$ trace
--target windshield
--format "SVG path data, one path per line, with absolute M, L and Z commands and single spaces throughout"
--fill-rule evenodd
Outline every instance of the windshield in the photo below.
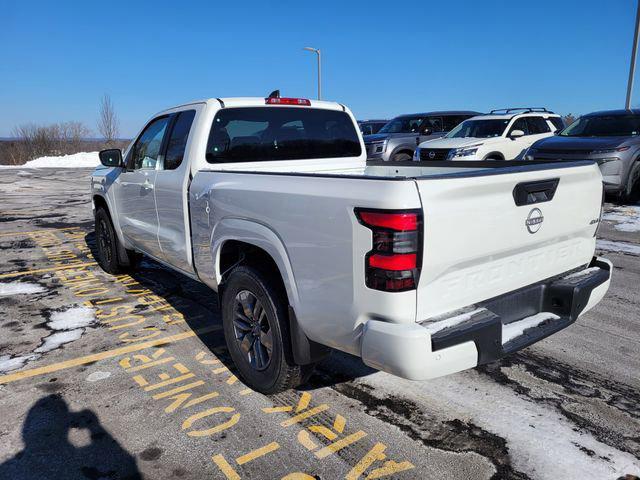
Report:
M 399 117 L 392 120 L 379 130 L 379 133 L 418 133 L 420 126 L 423 122 L 425 120 L 424 117 Z
M 501 136 L 509 123 L 509 119 L 479 119 L 475 120 L 467 120 L 461 123 L 445 136 L 447 138 L 466 138 L 470 137 L 477 138 L 488 138 Z
M 562 131 L 559 135 L 570 137 L 600 137 L 623 136 L 634 136 L 640 134 L 640 116 L 636 115 L 608 115 L 604 116 L 589 116 L 580 118 Z

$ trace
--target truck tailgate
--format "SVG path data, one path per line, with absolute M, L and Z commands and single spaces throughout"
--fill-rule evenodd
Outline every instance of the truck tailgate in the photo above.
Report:
M 589 264 L 595 250 L 595 236 L 602 200 L 602 178 L 598 167 L 594 164 L 560 168 L 548 168 L 542 165 L 540 170 L 523 172 L 506 171 L 479 177 L 427 179 L 416 179 L 424 212 L 422 268 L 417 293 L 417 321 L 465 307 Z M 546 202 L 542 191 L 550 192 L 557 179 L 554 197 Z

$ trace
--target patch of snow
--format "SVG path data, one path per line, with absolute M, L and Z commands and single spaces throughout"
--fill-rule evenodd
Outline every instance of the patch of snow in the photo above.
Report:
M 377 395 L 399 395 L 430 411 L 443 411 L 446 418 L 465 421 L 504 438 L 514 469 L 540 480 L 574 479 L 589 480 L 615 479 L 640 470 L 640 460 L 632 455 L 600 442 L 588 432 L 579 428 L 556 411 L 554 407 L 543 402 L 537 403 L 532 401 L 476 370 L 469 371 L 425 382 L 409 381 L 381 372 L 364 377 L 359 381 L 373 388 Z M 589 449 L 596 453 L 590 456 Z
M 601 250 L 618 253 L 637 255 L 640 255 L 640 246 L 632 243 L 598 239 L 596 243 L 596 248 Z
M 603 214 L 603 220 L 611 221 L 615 223 L 614 228 L 617 230 L 625 232 L 640 232 L 640 206 L 620 206 L 616 207 L 612 207 L 611 210 Z
M 87 378 L 88 381 L 93 382 L 103 380 L 111 376 L 111 373 L 106 371 L 98 371 L 91 373 Z
M 566 279 L 569 279 L 576 278 L 590 274 L 601 269 L 598 267 L 591 267 L 586 269 L 570 274 L 562 278 Z
M 517 337 L 522 335 L 527 329 L 535 327 L 549 320 L 556 320 L 560 318 L 559 316 L 549 312 L 540 312 L 540 313 L 530 316 L 518 321 L 507 324 L 502 326 L 502 343 L 503 345 Z
M 72 330 L 65 330 L 54 333 L 44 338 L 42 345 L 35 349 L 34 352 L 39 353 L 45 353 L 54 350 L 67 343 L 69 343 L 78 340 L 82 335 L 85 329 L 80 328 Z
M 450 328 L 451 327 L 469 320 L 472 316 L 486 309 L 481 308 L 466 313 L 447 318 L 443 320 L 430 323 L 420 324 L 432 335 L 446 328 Z
M 44 292 L 46 290 L 38 284 L 31 283 L 15 282 L 11 282 L 9 283 L 0 283 L 0 296 L 4 296 L 24 294 L 31 294 Z
M 38 357 L 38 355 L 32 354 L 25 355 L 13 357 L 6 355 L 0 356 L 0 372 L 5 373 L 14 370 L 22 368 L 27 362 L 32 360 Z
M 51 315 L 51 319 L 47 324 L 48 327 L 54 330 L 70 330 L 87 327 L 93 324 L 96 320 L 94 312 L 91 308 L 83 307 L 73 307 L 61 312 L 55 312 Z
M 76 154 L 57 156 L 48 156 L 42 157 L 29 161 L 23 165 L 8 166 L 4 166 L 4 168 L 94 168 L 101 164 L 100 163 L 98 152 L 81 152 Z

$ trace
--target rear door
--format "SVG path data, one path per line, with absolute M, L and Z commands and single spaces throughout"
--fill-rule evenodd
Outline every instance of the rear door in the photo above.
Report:
M 201 109 L 203 105 L 192 105 L 189 109 L 173 113 L 164 153 L 156 174 L 155 191 L 158 222 L 158 238 L 163 258 L 166 262 L 183 271 L 192 273 L 191 245 L 189 233 L 188 204 L 187 193 L 190 167 L 188 159 L 192 127 L 197 114 Z
M 157 168 L 161 160 L 161 150 L 170 117 L 166 115 L 154 119 L 147 125 L 130 150 L 126 159 L 126 170 L 117 177 L 115 192 L 119 223 L 123 234 L 125 238 L 143 252 L 155 257 L 161 257 L 157 236 L 158 226 L 154 192 Z
M 595 231 L 600 211 L 602 192 L 601 177 L 596 165 L 582 166 L 461 178 L 416 180 L 424 211 L 423 260 L 418 288 L 417 317 L 418 321 L 470 305 L 532 284 L 589 263 L 595 248 Z M 514 190 L 518 184 L 528 185 L 545 180 L 558 180 L 553 198 L 549 201 L 517 206 L 514 197 Z

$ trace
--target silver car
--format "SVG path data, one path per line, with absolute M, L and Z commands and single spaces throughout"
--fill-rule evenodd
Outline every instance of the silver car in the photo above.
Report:
M 401 115 L 388 122 L 377 134 L 363 136 L 367 153 L 367 160 L 400 161 L 411 161 L 415 149 L 418 144 L 425 141 L 441 137 L 463 121 L 479 114 L 479 112 L 469 111 L 439 111 L 423 113 Z

